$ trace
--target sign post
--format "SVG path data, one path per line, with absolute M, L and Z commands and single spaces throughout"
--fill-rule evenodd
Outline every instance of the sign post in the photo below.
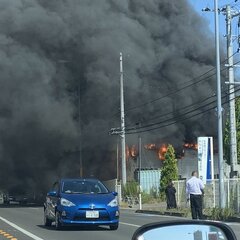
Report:
M 213 138 L 211 137 L 198 137 L 198 168 L 199 176 L 205 184 L 209 181 L 213 180 L 214 178 L 214 172 L 213 153 Z

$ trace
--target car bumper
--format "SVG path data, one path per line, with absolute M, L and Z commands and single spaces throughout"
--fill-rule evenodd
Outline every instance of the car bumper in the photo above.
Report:
M 94 221 L 75 221 L 67 219 L 60 219 L 60 223 L 64 226 L 77 226 L 81 225 L 86 226 L 90 226 L 107 225 L 113 225 L 118 224 L 119 220 L 117 219 L 109 221 L 100 221 L 102 220 Z
M 60 209 L 59 208 L 60 218 L 59 220 L 62 225 L 113 225 L 118 224 L 119 220 L 119 209 L 120 208 L 116 207 L 109 209 L 96 209 L 94 210 L 99 212 L 99 214 L 98 218 L 87 218 L 86 216 L 86 212 L 92 210 L 88 209 L 71 209 L 64 207 Z

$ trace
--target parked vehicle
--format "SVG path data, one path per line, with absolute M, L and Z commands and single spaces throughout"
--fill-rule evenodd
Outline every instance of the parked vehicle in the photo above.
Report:
M 28 197 L 25 195 L 18 195 L 14 197 L 16 202 L 17 202 L 21 205 L 26 205 L 28 202 Z
M 9 197 L 7 191 L 1 190 L 0 191 L 0 204 L 8 204 L 9 202 Z
M 44 204 L 44 222 L 45 226 L 51 226 L 54 221 L 56 229 L 60 229 L 62 226 L 79 225 L 88 225 L 93 226 L 104 225 L 108 225 L 112 231 L 118 229 L 119 219 L 119 209 L 116 192 L 110 192 L 99 180 L 93 179 L 63 179 L 55 183 L 51 191 L 47 194 L 45 203 Z
M 4 204 L 4 193 L 2 192 L 0 192 L 0 204 Z

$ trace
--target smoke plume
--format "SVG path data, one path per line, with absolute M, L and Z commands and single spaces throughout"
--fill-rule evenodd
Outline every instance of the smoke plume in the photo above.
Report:
M 120 127 L 119 112 L 119 52 L 123 52 L 124 83 L 126 116 L 126 123 L 130 126 L 155 116 L 174 111 L 174 117 L 178 117 L 177 109 L 205 98 L 214 93 L 214 82 L 210 79 L 192 87 L 161 100 L 130 111 L 128 109 L 164 95 L 179 88 L 182 84 L 207 71 L 214 66 L 214 53 L 211 34 L 206 34 L 206 23 L 193 10 L 186 0 L 171 1 L 167 0 L 15 0 L 0 0 L 0 67 L 1 71 L 0 84 L 0 179 L 2 188 L 13 189 L 29 189 L 33 191 L 43 190 L 58 177 L 67 176 L 79 176 L 79 144 L 81 144 L 84 173 L 87 177 L 92 174 L 101 178 L 114 177 L 115 173 L 114 153 L 117 141 L 116 137 L 107 135 L 110 127 Z M 156 131 L 145 133 L 145 140 L 156 141 L 163 139 L 181 144 L 187 138 L 193 138 L 201 134 L 215 134 L 214 124 L 215 118 L 214 112 L 211 112 L 201 118 L 184 121 Z M 136 143 L 137 135 L 127 136 L 127 141 Z M 79 129 L 79 111 L 80 115 L 81 133 Z

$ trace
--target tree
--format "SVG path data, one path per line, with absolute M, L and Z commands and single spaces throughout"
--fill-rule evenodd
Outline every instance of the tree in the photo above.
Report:
M 163 166 L 161 170 L 160 189 L 161 198 L 165 196 L 165 190 L 170 180 L 178 180 L 178 173 L 177 160 L 176 158 L 174 149 L 172 145 L 168 145 L 167 151 L 166 151 L 165 155 L 165 159 L 163 163 Z
M 240 97 L 237 97 L 235 101 L 235 105 L 236 123 L 236 128 L 237 146 L 237 155 L 238 163 L 240 163 Z M 228 118 L 225 125 L 224 136 L 224 156 L 227 161 L 228 164 L 230 164 L 230 125 L 229 120 Z

